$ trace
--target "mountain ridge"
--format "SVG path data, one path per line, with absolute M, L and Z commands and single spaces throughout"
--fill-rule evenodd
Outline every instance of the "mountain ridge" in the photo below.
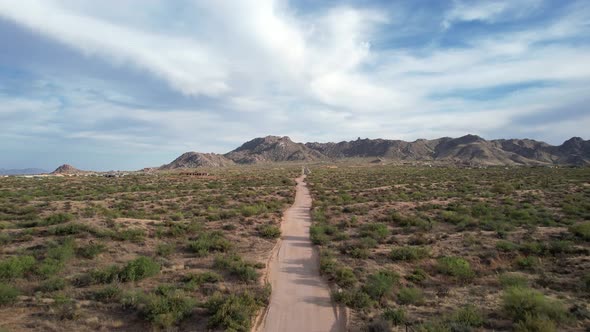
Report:
M 274 136 L 258 137 L 246 142 L 237 148 L 225 154 L 187 152 L 172 162 L 161 167 L 162 171 L 183 168 L 206 167 L 220 167 L 236 164 L 254 164 L 278 162 L 299 161 L 305 162 L 352 158 L 380 158 L 393 161 L 437 161 L 455 164 L 466 164 L 490 166 L 529 165 L 572 165 L 579 166 L 590 165 L 590 140 L 584 140 L 579 137 L 573 137 L 556 146 L 540 141 L 529 139 L 500 139 L 488 140 L 476 135 L 469 134 L 457 138 L 445 137 L 434 139 L 418 139 L 411 142 L 400 140 L 359 138 L 352 141 L 331 142 L 321 143 L 315 142 L 301 143 L 293 142 L 288 136 Z

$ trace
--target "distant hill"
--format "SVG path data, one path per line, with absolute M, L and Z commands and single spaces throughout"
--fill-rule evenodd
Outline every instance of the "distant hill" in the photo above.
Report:
M 215 167 L 221 167 L 228 166 L 234 164 L 233 160 L 228 159 L 222 155 L 210 153 L 186 152 L 170 163 L 159 168 L 162 170 L 169 170 L 181 168 Z
M 66 164 L 60 166 L 51 173 L 51 174 L 55 175 L 59 174 L 64 175 L 69 175 L 80 174 L 89 173 L 86 171 L 80 170 L 70 165 Z
M 296 143 L 286 136 L 281 137 L 275 136 L 268 136 L 261 138 L 256 138 L 243 144 L 242 146 L 224 155 L 226 157 L 240 164 L 252 164 L 270 162 L 295 161 L 305 161 L 323 159 L 325 156 L 301 143 Z
M 47 173 L 47 171 L 42 169 L 34 168 L 27 168 L 25 169 L 0 169 L 0 175 L 31 175 L 42 174 Z
M 378 158 L 382 161 L 434 161 L 453 164 L 488 165 L 574 165 L 579 166 L 590 165 L 590 141 L 578 137 L 574 137 L 557 146 L 529 139 L 509 139 L 487 140 L 475 135 L 467 135 L 457 138 L 445 137 L 431 140 L 421 139 L 411 142 L 399 140 L 375 139 L 360 139 L 335 143 L 295 143 L 288 137 L 270 136 L 252 139 L 238 148 L 224 155 L 190 152 L 184 154 L 161 169 L 205 167 L 219 167 L 234 164 L 251 164 L 293 161 L 312 161 L 351 158 Z

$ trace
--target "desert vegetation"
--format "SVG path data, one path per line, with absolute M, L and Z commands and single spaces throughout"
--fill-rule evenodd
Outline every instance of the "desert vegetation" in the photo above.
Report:
M 311 239 L 320 248 L 320 271 L 333 284 L 333 298 L 352 309 L 352 330 L 367 331 L 417 331 L 468 331 L 472 330 L 521 331 L 582 331 L 590 325 L 589 290 L 590 168 L 469 168 L 347 165 L 339 163 L 338 167 L 316 167 L 308 178 L 314 202 Z
M 104 330 L 139 331 L 158 329 L 247 331 L 254 315 L 268 302 L 270 287 L 262 283 L 261 274 L 272 248 L 280 235 L 279 225 L 282 211 L 293 202 L 295 177 L 300 168 L 262 167 L 225 169 L 207 177 L 195 177 L 172 172 L 111 178 L 85 176 L 34 178 L 0 178 L 0 328 L 7 330 L 23 330 L 38 329 L 52 331 Z

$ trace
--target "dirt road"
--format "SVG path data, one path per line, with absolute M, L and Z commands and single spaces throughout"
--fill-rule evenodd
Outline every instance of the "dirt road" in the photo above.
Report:
M 263 332 L 330 332 L 345 331 L 345 311 L 332 303 L 328 286 L 321 278 L 319 274 L 319 257 L 309 238 L 311 198 L 303 176 L 297 179 L 297 190 L 294 204 L 285 213 L 282 224 L 282 240 L 278 253 L 272 260 L 269 267 L 269 280 L 272 285 L 272 293 L 268 310 L 258 331 Z

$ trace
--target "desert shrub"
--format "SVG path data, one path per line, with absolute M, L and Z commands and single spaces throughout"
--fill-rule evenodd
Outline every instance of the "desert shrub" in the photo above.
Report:
M 9 280 L 18 278 L 23 277 L 25 273 L 30 272 L 35 265 L 36 261 L 34 257 L 30 256 L 16 256 L 0 261 L 0 280 Z
M 469 224 L 474 221 L 473 220 L 469 215 L 460 213 L 453 211 L 445 211 L 441 212 L 441 218 L 446 222 L 456 225 L 461 225 L 461 224 L 465 225 Z
M 570 253 L 574 252 L 573 242 L 565 240 L 554 240 L 549 243 L 549 245 L 548 250 L 550 254 L 555 255 Z
M 409 281 L 416 283 L 420 283 L 428 278 L 428 274 L 424 270 L 420 268 L 415 268 L 410 275 L 406 276 L 406 279 Z
M 333 255 L 330 251 L 326 250 L 322 250 L 320 253 L 320 272 L 325 275 L 333 275 L 335 272 L 337 267 L 337 263 L 334 259 Z
M 373 239 L 378 242 L 382 242 L 386 239 L 389 234 L 389 231 L 386 224 L 378 223 L 369 223 L 362 226 L 361 225 L 360 234 L 361 237 L 368 237 Z
M 515 321 L 519 321 L 524 319 L 527 314 L 533 317 L 542 317 L 547 318 L 557 323 L 566 321 L 568 318 L 568 313 L 564 305 L 559 301 L 546 298 L 542 293 L 532 289 L 524 287 L 510 287 L 504 291 L 502 298 L 502 306 L 505 313 Z
M 79 223 L 70 223 L 66 224 L 54 226 L 48 229 L 48 233 L 52 235 L 62 236 L 67 235 L 75 235 L 92 231 L 91 227 L 87 225 Z
M 111 302 L 116 301 L 120 298 L 122 291 L 118 286 L 113 285 L 109 285 L 94 292 L 92 296 L 96 301 L 107 302 Z
M 74 320 L 80 317 L 80 312 L 77 307 L 75 301 L 69 297 L 63 294 L 58 294 L 53 297 L 54 302 L 51 305 L 52 311 L 56 317 L 60 320 Z
M 114 265 L 105 268 L 99 269 L 94 270 L 89 273 L 89 283 L 96 283 L 103 284 L 110 283 L 115 281 L 119 281 L 119 276 L 120 268 Z M 81 285 L 88 283 L 84 280 L 79 280 L 78 283 L 83 284 Z
M 62 262 L 66 261 L 70 259 L 75 255 L 76 245 L 75 241 L 72 239 L 67 239 L 60 245 L 51 247 L 47 250 L 46 257 L 47 258 Z
M 158 256 L 167 257 L 171 255 L 175 251 L 176 247 L 174 244 L 170 243 L 161 243 L 157 245 L 156 249 L 156 253 Z
M 185 288 L 188 289 L 193 290 L 205 283 L 215 283 L 223 280 L 222 276 L 214 272 L 207 271 L 200 273 L 192 273 L 185 276 L 182 280 L 185 284 Z
M 173 221 L 180 221 L 184 219 L 184 215 L 180 212 L 177 212 L 173 214 L 170 217 L 170 219 Z
M 40 225 L 45 226 L 60 224 L 68 222 L 72 220 L 73 220 L 73 215 L 72 215 L 68 213 L 57 213 L 47 216 Z
M 362 259 L 367 259 L 370 255 L 371 254 L 369 250 L 365 248 L 355 247 L 348 251 L 348 255 L 353 258 Z
M 480 310 L 475 307 L 476 306 L 468 305 L 463 307 L 456 310 L 452 313 L 445 319 L 454 331 L 459 330 L 459 328 L 464 328 L 479 327 L 484 324 L 485 320 Z M 466 329 L 460 329 L 463 330 L 468 330 Z
M 105 251 L 106 248 L 104 244 L 98 243 L 91 243 L 87 245 L 79 248 L 78 249 L 78 255 L 84 258 L 88 259 L 92 259 L 96 257 L 100 254 Z
M 516 323 L 513 330 L 515 332 L 555 332 L 556 328 L 555 323 L 551 320 L 545 317 L 534 316 L 530 314 L 525 314 L 524 318 Z
M 392 309 L 394 308 L 386 308 L 382 314 L 382 318 L 393 323 L 393 325 L 401 325 L 405 323 L 407 319 L 405 310 L 402 308 Z
M 399 275 L 395 272 L 386 270 L 382 270 L 368 276 L 366 281 L 363 287 L 364 292 L 368 294 L 372 299 L 376 300 L 380 300 L 384 296 L 392 292 L 393 288 L 399 281 Z
M 582 222 L 572 226 L 569 228 L 570 232 L 586 241 L 590 241 L 590 221 L 585 221 L 587 222 Z
M 160 271 L 160 265 L 152 259 L 148 257 L 143 256 L 135 259 L 126 264 L 119 273 L 119 280 L 124 282 L 129 281 L 138 281 L 150 277 L 157 275 Z
M 351 268 L 345 267 L 340 267 L 335 270 L 334 276 L 336 284 L 337 284 L 341 287 L 346 288 L 353 286 L 357 281 L 356 277 L 354 273 Z
M 51 292 L 61 290 L 65 288 L 67 284 L 66 280 L 62 278 L 52 278 L 50 279 L 45 281 L 36 289 L 43 292 Z
M 200 256 L 205 256 L 211 252 L 224 252 L 229 250 L 232 246 L 230 241 L 226 239 L 221 232 L 216 231 L 210 232 L 203 233 L 195 240 L 189 243 L 189 249 L 193 252 Z
M 315 224 L 310 227 L 310 238 L 312 242 L 313 243 L 317 245 L 323 245 L 327 244 L 330 238 L 329 237 L 326 232 L 328 229 L 327 225 L 321 224 Z
M 419 305 L 424 303 L 424 297 L 422 289 L 411 287 L 403 287 L 398 291 L 397 299 L 398 303 L 403 304 L 408 304 Z
M 222 328 L 228 331 L 241 331 L 243 332 L 250 331 L 252 317 L 255 315 L 259 307 L 255 297 L 248 292 L 237 294 L 230 294 L 226 296 L 216 293 L 206 302 L 205 306 L 209 312 L 210 316 L 208 323 L 210 328 Z
M 468 261 L 462 258 L 458 257 L 447 256 L 438 259 L 437 268 L 439 272 L 456 278 L 460 280 L 465 281 L 472 279 L 475 275 Z
M 266 224 L 268 225 L 260 225 L 257 229 L 259 235 L 264 238 L 272 239 L 280 237 L 281 233 L 281 232 L 280 228 L 274 225 L 270 225 Z
M 333 298 L 335 302 L 341 303 L 351 308 L 359 310 L 368 308 L 373 305 L 373 301 L 370 296 L 363 291 L 359 289 L 354 289 L 350 290 L 343 290 L 333 293 Z
M 236 277 L 240 280 L 246 282 L 254 282 L 258 280 L 259 274 L 254 268 L 253 264 L 246 262 L 239 256 L 235 254 L 231 254 L 233 255 L 217 256 L 214 262 L 214 267 L 227 271 L 231 275 Z
M 510 194 L 514 191 L 514 187 L 509 183 L 505 182 L 497 182 L 492 186 L 491 191 L 498 194 Z
M 16 301 L 17 297 L 20 295 L 20 291 L 14 287 L 10 285 L 2 283 L 0 283 L 0 306 L 10 304 Z
M 506 252 L 511 252 L 515 251 L 519 249 L 519 246 L 513 242 L 502 240 L 496 242 L 496 247 L 499 251 Z
M 142 298 L 141 305 L 138 307 L 141 315 L 153 324 L 161 327 L 168 328 L 176 324 L 191 314 L 196 305 L 196 300 L 190 296 L 184 294 L 182 291 L 175 290 L 173 291 L 150 294 Z
M 120 241 L 130 241 L 136 243 L 142 243 L 146 235 L 144 230 L 140 229 L 124 229 L 126 230 L 122 230 L 112 233 L 113 238 Z
M 528 241 L 523 243 L 520 247 L 520 251 L 525 254 L 530 255 L 542 255 L 546 252 L 547 248 L 546 247 L 543 243 L 536 241 Z
M 389 255 L 390 259 L 397 261 L 412 261 L 421 259 L 426 258 L 430 255 L 428 248 L 416 246 L 405 246 L 401 247 L 397 247 L 392 249 Z
M 521 275 L 510 273 L 505 273 L 499 276 L 499 281 L 501 285 L 503 288 L 514 287 L 524 287 L 528 285 L 528 281 L 527 278 Z
M 534 256 L 528 256 L 524 257 L 518 257 L 515 261 L 516 265 L 520 268 L 522 269 L 526 269 L 530 270 L 536 268 L 540 263 L 539 258 Z
M 248 217 L 261 214 L 267 212 L 268 210 L 264 204 L 258 204 L 256 205 L 245 205 L 240 207 L 240 211 L 241 213 L 244 217 Z

